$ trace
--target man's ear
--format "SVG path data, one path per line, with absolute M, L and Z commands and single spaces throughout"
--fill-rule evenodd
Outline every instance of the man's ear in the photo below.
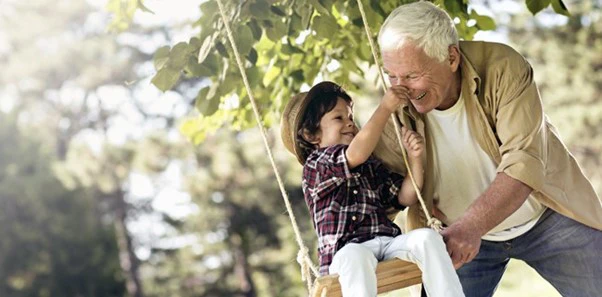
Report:
M 454 73 L 458 68 L 461 60 L 461 56 L 459 48 L 457 45 L 450 45 L 448 48 L 449 55 L 448 60 L 451 69 Z
M 316 133 L 312 133 L 307 129 L 303 129 L 302 131 L 302 135 L 303 139 L 310 143 L 315 145 L 319 145 L 320 139 L 320 133 L 319 129 Z

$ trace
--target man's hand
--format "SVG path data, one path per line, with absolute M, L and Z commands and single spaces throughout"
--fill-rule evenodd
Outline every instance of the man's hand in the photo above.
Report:
M 459 221 L 441 231 L 441 234 L 446 244 L 447 250 L 453 262 L 454 268 L 458 269 L 463 265 L 473 260 L 480 250 L 481 239 L 478 231 L 465 225 L 460 221 Z

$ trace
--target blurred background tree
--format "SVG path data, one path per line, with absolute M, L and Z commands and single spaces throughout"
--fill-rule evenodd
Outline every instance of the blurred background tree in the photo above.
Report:
M 306 294 L 295 259 L 297 248 L 284 206 L 251 113 L 214 1 L 164 3 L 152 0 L 24 1 L 7 0 L 0 3 L 0 128 L 0 296 L 296 296 Z M 436 1 L 458 18 L 458 28 L 464 38 L 487 38 L 508 42 L 524 54 L 534 66 L 546 110 L 600 193 L 602 189 L 600 114 L 602 60 L 600 1 L 453 1 Z M 380 98 L 374 66 L 355 1 L 270 1 L 250 0 L 227 5 L 266 125 L 276 126 L 280 110 L 292 93 L 305 89 L 316 80 L 331 79 L 344 83 L 356 98 L 360 120 L 365 120 Z M 305 241 L 315 255 L 315 236 L 300 190 L 301 167 L 281 145 L 278 128 L 267 130 Z M 523 264 L 512 263 L 495 296 L 558 296 L 556 292 Z M 386 16 L 400 1 L 364 1 L 374 34 Z M 182 7 L 175 22 L 159 18 L 176 6 Z M 387 296 L 407 296 L 405 290 Z M 496 33 L 481 34 L 497 25 Z M 107 26 L 117 31 L 106 33 Z
M 0 296 L 123 296 L 125 290 L 123 277 L 119 272 L 118 250 L 113 229 L 104 222 L 103 212 L 98 206 L 93 193 L 84 189 L 70 189 L 64 186 L 53 173 L 52 164 L 55 159 L 53 152 L 38 138 L 37 131 L 20 127 L 16 123 L 16 114 L 12 113 L 0 116 L 0 190 Z
M 0 57 L 4 71 L 0 75 L 0 82 L 4 107 L 14 115 L 16 125 L 34 131 L 31 135 L 45 148 L 54 179 L 60 180 L 66 189 L 90 196 L 93 209 L 100 212 L 105 220 L 114 230 L 114 241 L 117 245 L 122 277 L 114 278 L 115 284 L 107 284 L 107 287 L 118 286 L 124 281 L 129 295 L 138 297 L 143 295 L 139 272 L 139 258 L 134 254 L 138 244 L 126 226 L 140 215 L 155 211 L 148 206 L 153 197 L 133 199 L 129 187 L 131 175 L 135 170 L 144 170 L 150 176 L 165 169 L 170 159 L 163 156 L 178 157 L 164 148 L 170 141 L 163 135 L 156 141 L 148 141 L 144 133 L 148 126 L 155 130 L 172 127 L 173 113 L 154 114 L 147 110 L 140 99 L 136 100 L 138 89 L 126 86 L 140 77 L 139 70 L 151 57 L 140 49 L 121 41 L 114 35 L 106 34 L 107 16 L 100 8 L 83 1 L 73 3 L 38 0 L 29 2 L 11 1 L 2 3 L 1 27 L 12 30 L 2 30 L 3 46 Z M 58 293 L 49 288 L 40 296 L 75 296 L 77 292 Z M 119 131 L 127 128 L 126 121 L 141 123 L 137 131 Z M 92 236 L 83 232 L 95 230 L 75 229 L 71 236 Z M 50 192 L 40 191 L 34 200 L 44 201 Z M 85 227 L 85 221 L 74 220 L 73 228 Z M 80 197 L 70 192 L 73 205 L 84 202 L 73 200 Z M 63 256 L 66 263 L 71 263 L 80 259 L 67 257 Z M 190 104 L 184 103 L 184 114 Z M 151 34 L 142 30 L 141 35 Z

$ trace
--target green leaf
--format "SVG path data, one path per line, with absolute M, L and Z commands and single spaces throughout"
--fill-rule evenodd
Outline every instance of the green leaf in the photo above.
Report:
M 248 27 L 250 26 L 239 26 L 234 36 L 236 44 L 238 48 L 239 54 L 244 55 L 246 55 L 252 47 L 255 41 L 253 37 L 252 30 Z
M 137 7 L 141 10 L 148 13 L 155 14 L 154 12 L 149 9 L 144 5 L 142 0 L 137 0 Z
M 248 77 L 249 84 L 253 86 L 258 84 L 261 83 L 262 74 L 261 70 L 257 67 L 251 67 L 247 69 L 246 68 L 247 79 Z
M 270 9 L 272 12 L 273 13 L 279 16 L 286 16 L 286 14 L 280 7 L 272 5 L 271 7 L 270 5 Z
M 181 124 L 179 129 L 182 134 L 189 138 L 191 138 L 195 135 L 198 130 L 198 124 L 196 119 L 187 119 Z
M 266 34 L 269 39 L 275 42 L 280 42 L 281 39 L 286 35 L 287 31 L 286 25 L 282 22 L 280 20 L 276 20 L 268 27 L 266 27 Z
M 207 1 L 201 4 L 200 5 L 200 9 L 202 13 L 202 15 L 207 15 L 209 16 L 218 14 L 219 8 L 216 1 Z
M 333 6 L 335 1 L 333 0 L 319 0 L 319 3 L 326 8 L 328 12 L 332 11 L 332 6 Z M 375 2 L 379 2 L 381 1 L 377 1 Z M 371 1 L 374 2 L 376 1 Z
M 212 97 L 209 93 L 211 89 L 212 92 L 218 88 L 214 85 L 210 87 L 206 87 L 200 90 L 195 100 L 195 107 L 199 112 L 205 116 L 209 116 L 215 113 L 218 109 L 220 101 L 220 96 L 215 96 L 215 93 L 213 92 Z
M 303 82 L 304 81 L 304 77 L 303 70 L 299 69 L 290 73 L 290 76 L 294 79 L 299 82 Z
M 363 74 L 361 68 L 359 68 L 357 63 L 350 59 L 347 59 L 343 58 L 345 59 L 340 59 L 339 62 L 344 70 L 351 72 L 354 72 L 358 73 Z
M 205 65 L 203 64 L 199 64 L 195 58 L 194 57 L 190 57 L 188 62 L 184 70 L 188 75 L 188 77 L 206 77 L 211 76 L 217 73 L 218 72 L 214 72 Z
M 530 12 L 534 15 L 548 6 L 549 6 L 551 0 L 526 0 L 526 4 Z
M 219 73 L 220 66 L 219 61 L 220 58 L 216 55 L 218 54 L 210 53 L 202 64 L 209 69 L 212 73 L 212 75 Z
M 248 24 L 249 28 L 250 28 L 253 35 L 254 40 L 260 40 L 262 35 L 262 28 L 258 25 L 257 20 L 253 19 Z
M 444 7 L 447 11 L 452 17 L 461 15 L 466 13 L 467 9 L 467 5 L 461 0 L 445 0 L 444 3 Z
M 372 57 L 372 53 L 368 42 L 366 39 L 366 42 L 360 44 L 359 48 L 358 49 L 358 55 L 364 60 L 369 61 L 370 64 L 373 64 L 374 62 Z
M 305 6 L 301 5 L 298 12 L 301 17 L 302 30 L 304 30 L 307 28 L 309 28 L 310 20 L 311 22 L 311 17 L 313 13 L 313 9 L 310 7 Z
M 565 5 L 562 0 L 552 0 L 551 3 L 553 8 L 556 13 L 567 16 L 568 18 L 570 15 L 570 13 Z
M 222 57 L 228 58 L 229 56 L 229 55 L 225 46 L 221 41 L 218 41 L 215 46 L 217 50 Z
M 255 65 L 257 62 L 258 56 L 257 51 L 253 48 L 251 48 L 251 49 L 246 57 L 249 62 L 253 65 Z
M 168 65 L 174 69 L 182 69 L 186 64 L 188 60 L 190 52 L 194 49 L 191 47 L 189 47 L 188 43 L 184 42 L 180 42 L 174 46 L 170 51 Z
M 479 15 L 475 10 L 471 10 L 470 18 L 474 19 L 477 23 L 477 26 L 482 30 L 494 30 L 496 27 L 495 21 L 491 18 L 487 16 L 481 15 Z
M 249 8 L 252 15 L 257 19 L 269 19 L 270 17 L 270 6 L 267 2 L 260 0 L 256 2 L 251 4 Z
M 151 83 L 164 92 L 171 89 L 178 81 L 181 74 L 179 70 L 176 70 L 169 67 L 165 67 L 160 70 L 156 74 L 151 81 Z
M 295 13 L 294 12 L 290 18 L 288 35 L 292 37 L 296 37 L 300 31 L 304 30 L 305 29 L 302 24 L 302 20 L 300 16 Z
M 301 54 L 305 53 L 305 52 L 297 47 L 290 44 L 283 44 L 281 50 L 281 52 L 287 55 L 291 55 L 297 53 Z
M 235 72 L 231 72 L 227 74 L 223 81 L 221 81 L 218 87 L 218 93 L 220 97 L 228 94 L 234 90 L 235 90 L 237 86 L 242 85 L 242 79 L 241 74 L 237 71 Z
M 326 16 L 330 16 L 330 12 L 328 11 L 326 7 L 325 7 L 317 0 L 308 0 L 307 2 L 311 4 L 315 10 L 316 9 L 321 15 Z
M 334 18 L 326 16 L 327 17 L 321 16 L 316 16 L 313 21 L 312 27 L 316 32 L 317 36 L 323 38 L 331 38 L 333 33 L 338 32 L 339 28 L 338 24 Z
M 209 54 L 212 47 L 213 46 L 216 35 L 215 34 L 209 36 L 205 39 L 200 47 L 197 62 L 201 63 L 206 59 Z
M 156 50 L 156 51 L 153 58 L 153 62 L 156 70 L 159 70 L 163 68 L 163 67 L 169 59 L 170 46 L 163 46 Z
M 190 47 L 195 50 L 200 48 L 202 45 L 201 39 L 200 39 L 197 37 L 192 37 L 188 42 Z
M 281 72 L 281 69 L 277 67 L 274 66 L 270 68 L 265 75 L 262 82 L 265 87 L 266 85 L 266 87 L 271 85 L 275 78 L 279 76 Z

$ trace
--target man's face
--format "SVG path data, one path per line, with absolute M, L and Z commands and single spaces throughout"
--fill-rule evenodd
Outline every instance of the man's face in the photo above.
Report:
M 391 85 L 398 85 L 406 87 L 408 90 L 411 103 L 419 113 L 426 113 L 434 109 L 444 110 L 453 106 L 458 99 L 460 82 L 458 69 L 460 56 L 459 52 L 455 46 L 450 47 L 450 55 L 447 60 L 440 62 L 433 58 L 428 57 L 423 50 L 415 46 L 410 42 L 406 42 L 402 47 L 396 50 L 387 51 L 383 52 L 383 64 L 385 71 L 389 77 Z

